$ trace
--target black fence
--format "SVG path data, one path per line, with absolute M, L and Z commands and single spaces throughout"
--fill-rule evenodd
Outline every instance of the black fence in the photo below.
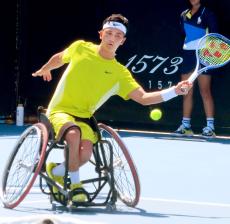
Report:
M 83 39 L 99 43 L 98 31 L 104 18 L 113 13 L 122 13 L 130 20 L 130 30 L 127 41 L 124 46 L 118 50 L 117 59 L 129 68 L 138 82 L 148 91 L 162 89 L 177 83 L 180 79 L 180 67 L 183 60 L 180 54 L 181 45 L 183 41 L 179 31 L 179 18 L 181 11 L 187 8 L 185 0 L 140 1 L 122 0 L 77 1 L 71 0 L 64 1 L 44 0 L 37 1 L 23 0 L 18 0 L 6 4 L 2 14 L 3 28 L 4 34 L 1 38 L 3 46 L 1 57 L 2 69 L 1 68 L 0 108 L 1 116 L 14 115 L 16 105 L 19 101 L 25 105 L 25 111 L 27 116 L 35 115 L 38 104 L 47 106 L 60 78 L 64 68 L 54 71 L 54 78 L 52 82 L 47 83 L 38 78 L 32 78 L 31 73 L 36 70 L 48 60 L 51 55 L 63 49 L 76 39 Z M 100 120 L 111 123 L 115 126 L 139 129 L 172 131 L 179 125 L 182 114 L 182 98 L 178 97 L 166 103 L 145 107 L 130 101 L 126 102 L 117 97 L 113 97 L 96 113 L 96 117 Z M 217 70 L 213 80 L 213 92 L 216 108 L 215 120 L 217 133 L 230 135 L 230 93 L 228 89 L 230 81 L 230 66 L 229 65 Z M 229 11 L 230 5 L 229 0 L 210 1 L 206 4 L 217 14 L 221 34 L 230 37 L 229 27 L 230 21 Z M 194 108 L 192 122 L 195 131 L 199 131 L 205 124 L 205 116 L 198 88 L 194 97 Z M 161 120 L 157 122 L 150 121 L 149 111 L 157 106 L 164 112 Z

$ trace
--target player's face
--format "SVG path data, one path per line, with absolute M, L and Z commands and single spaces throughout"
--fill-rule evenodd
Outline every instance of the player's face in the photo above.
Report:
M 190 0 L 191 5 L 194 6 L 199 6 L 200 4 L 200 0 Z
M 103 30 L 99 31 L 101 42 L 105 48 L 106 46 L 107 50 L 109 50 L 115 52 L 119 46 L 123 44 L 126 38 L 125 37 L 123 32 L 115 28 L 107 28 Z

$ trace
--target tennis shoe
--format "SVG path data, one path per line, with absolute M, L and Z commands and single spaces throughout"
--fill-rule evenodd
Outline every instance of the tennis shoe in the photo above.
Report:
M 52 171 L 58 164 L 54 163 L 50 162 L 52 163 L 47 163 L 46 166 L 46 170 L 47 174 L 53 181 L 58 183 L 62 186 L 64 186 L 64 181 L 63 176 L 58 176 L 53 174 Z M 53 187 L 53 193 L 55 193 L 53 194 L 58 193 L 58 189 L 55 187 Z
M 87 198 L 86 194 L 82 193 L 78 193 L 80 194 L 77 194 L 72 197 L 72 201 L 75 202 L 84 202 L 88 199 Z M 71 183 L 70 188 L 72 191 L 75 190 L 79 189 L 79 190 L 83 188 L 83 187 L 82 183 L 77 183 L 79 184 L 72 184 Z
M 214 131 L 211 127 L 207 126 L 208 127 L 204 127 L 202 131 L 202 136 L 207 138 L 211 138 L 216 136 Z
M 174 132 L 175 135 L 180 136 L 193 136 L 194 133 L 193 132 L 191 128 L 187 128 L 182 124 L 181 124 L 178 129 Z

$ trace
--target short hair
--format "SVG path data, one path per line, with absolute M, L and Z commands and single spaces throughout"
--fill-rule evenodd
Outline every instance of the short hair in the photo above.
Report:
M 114 22 L 118 22 L 122 24 L 126 27 L 128 33 L 129 26 L 129 22 L 128 19 L 121 14 L 113 14 L 111 15 L 104 20 L 102 26 L 107 22 L 114 21 Z

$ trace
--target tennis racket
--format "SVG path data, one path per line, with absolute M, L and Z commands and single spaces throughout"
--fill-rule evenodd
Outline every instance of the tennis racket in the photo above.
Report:
M 202 37 L 198 43 L 196 50 L 196 57 L 197 61 L 196 66 L 194 71 L 188 79 L 189 83 L 193 83 L 198 76 L 200 74 L 205 71 L 216 68 L 221 67 L 227 64 L 230 60 L 230 40 L 223 36 L 217 33 L 210 33 Z

